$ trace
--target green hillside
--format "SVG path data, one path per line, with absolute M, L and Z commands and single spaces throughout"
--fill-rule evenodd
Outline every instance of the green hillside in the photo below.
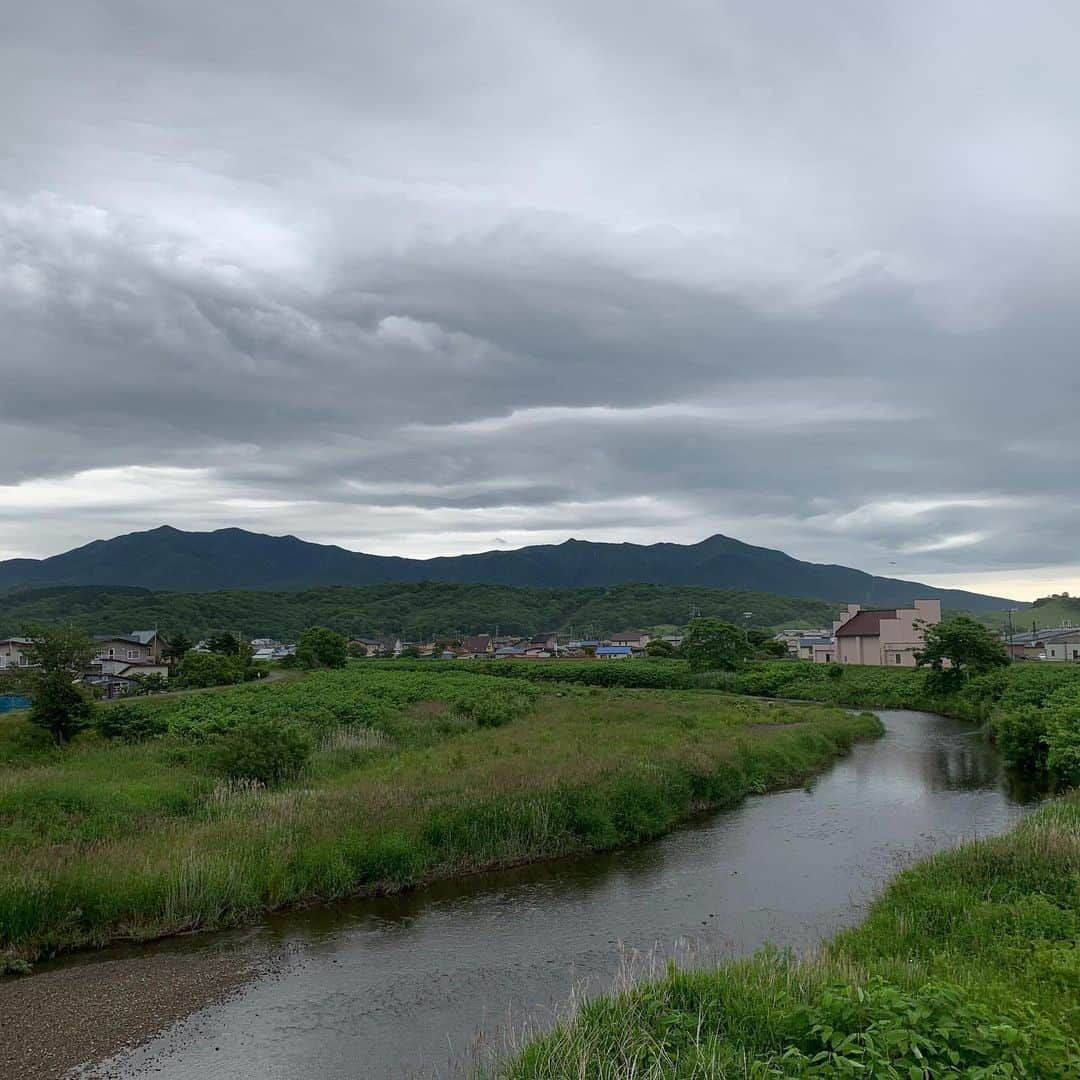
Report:
M 1012 624 L 1015 632 L 1019 633 L 1031 630 L 1034 623 L 1036 629 L 1056 628 L 1065 625 L 1080 626 L 1080 597 L 1071 597 L 1059 595 L 1039 599 L 1022 610 L 1012 612 Z M 996 629 L 1001 629 L 1006 623 L 1009 614 L 1006 609 L 987 613 L 981 616 L 982 621 Z
M 442 635 L 498 631 L 512 635 L 557 630 L 604 634 L 630 628 L 685 624 L 691 610 L 741 623 L 745 612 L 753 612 L 750 626 L 827 626 L 842 605 L 747 591 L 680 586 L 635 585 L 583 588 L 527 588 L 491 585 L 460 585 L 428 582 L 354 587 L 323 587 L 298 591 L 231 590 L 205 593 L 174 593 L 127 587 L 51 587 L 0 594 L 0 636 L 17 633 L 27 623 L 65 622 L 95 632 L 124 632 L 141 627 L 200 636 L 217 629 L 235 630 L 250 637 L 294 638 L 306 625 L 325 625 L 347 635 L 362 637 L 394 632 L 412 640 Z

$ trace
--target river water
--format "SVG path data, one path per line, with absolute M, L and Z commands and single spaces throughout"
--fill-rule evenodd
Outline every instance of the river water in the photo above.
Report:
M 884 711 L 885 737 L 861 745 L 806 788 L 750 798 L 737 809 L 710 815 L 660 841 L 631 851 L 563 860 L 435 886 L 406 895 L 269 918 L 260 928 L 167 947 L 272 950 L 278 958 L 275 973 L 256 979 L 231 1000 L 203 1011 L 90 1074 L 130 1078 L 155 1075 L 184 1080 L 349 1080 L 359 1077 L 450 1077 L 478 1051 L 503 1047 L 508 1034 L 548 1024 L 574 992 L 603 990 L 636 953 L 711 961 L 749 952 L 767 942 L 801 949 L 854 921 L 886 879 L 912 858 L 968 838 L 1004 831 L 1032 798 L 1003 772 L 997 754 L 971 725 L 919 712 Z

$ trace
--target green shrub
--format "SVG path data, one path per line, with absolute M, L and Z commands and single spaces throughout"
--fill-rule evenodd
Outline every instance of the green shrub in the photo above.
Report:
M 202 688 L 242 682 L 245 678 L 247 659 L 243 657 L 221 653 L 201 653 L 192 651 L 187 653 L 178 667 L 176 681 L 178 685 L 191 688 Z
M 921 1078 L 944 1076 L 979 1078 L 1018 1076 L 1053 1077 L 1075 1075 L 1080 1063 L 1073 1043 L 1058 1029 L 1039 1017 L 1033 1008 L 1018 1007 L 1014 1016 L 1004 1015 L 975 1000 L 970 992 L 958 986 L 928 982 L 911 992 L 875 976 L 865 986 L 837 985 L 826 987 L 816 1002 L 791 1009 L 785 1035 L 793 1045 L 756 1075 L 798 1078 L 848 1076 Z
M 215 750 L 216 761 L 221 772 L 233 779 L 256 780 L 268 786 L 274 785 L 295 777 L 308 761 L 313 749 L 312 739 L 299 723 L 290 720 L 249 718 L 236 725 L 222 737 Z
M 150 709 L 133 704 L 120 703 L 99 708 L 94 726 L 102 736 L 108 739 L 121 739 L 127 742 L 138 742 L 165 734 L 168 729 L 168 720 L 160 710 Z
M 1058 713 L 1050 717 L 1047 736 L 1046 766 L 1054 777 L 1063 784 L 1069 786 L 1080 786 L 1080 715 L 1074 712 L 1064 714 Z
M 1040 770 L 1047 768 L 1047 718 L 1042 710 L 1032 706 L 1027 706 L 1014 711 L 1004 712 L 995 718 L 991 728 L 997 746 L 1007 764 L 1013 767 Z

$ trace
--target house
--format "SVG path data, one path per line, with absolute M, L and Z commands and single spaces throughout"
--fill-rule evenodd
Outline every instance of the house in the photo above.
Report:
M 166 642 L 157 630 L 132 630 L 128 636 L 137 641 L 149 650 L 149 659 L 159 663 L 166 646 Z
M 134 636 L 126 635 L 106 635 L 94 637 L 95 660 L 124 660 L 130 663 L 151 662 L 155 659 L 152 655 L 153 645 L 144 643 Z
M 0 670 L 16 667 L 28 667 L 28 661 L 27 652 L 31 645 L 30 639 L 24 638 L 9 638 L 0 640 Z
M 400 638 L 392 635 L 386 637 L 373 639 L 364 637 L 350 639 L 348 645 L 351 651 L 356 653 L 362 650 L 366 656 L 388 656 L 399 657 L 403 649 L 403 644 Z
M 97 689 L 105 698 L 112 698 L 139 688 L 141 680 L 156 675 L 165 682 L 170 677 L 168 664 L 149 661 L 129 662 L 125 660 L 104 658 L 92 663 L 79 679 L 83 685 Z
M 377 654 L 379 650 L 380 642 L 378 639 L 359 637 L 348 640 L 348 648 L 350 652 L 355 655 L 373 656 Z
M 630 645 L 613 645 L 609 646 L 600 646 L 596 648 L 595 654 L 598 659 L 607 660 L 627 660 L 632 658 L 633 651 Z
M 631 630 L 626 630 L 611 635 L 610 642 L 611 646 L 629 646 L 635 649 L 642 649 L 648 642 L 649 636 L 639 631 Z
M 110 673 L 88 672 L 82 676 L 80 681 L 83 686 L 97 691 L 101 697 L 110 700 L 124 695 L 138 689 L 138 682 L 134 678 L 122 676 Z
M 386 656 L 392 656 L 396 658 L 400 656 L 403 650 L 403 644 L 399 636 L 390 635 L 386 637 L 381 638 L 379 642 L 379 655 Z
M 828 635 L 817 636 L 803 635 L 797 639 L 797 656 L 801 659 L 815 661 L 817 658 L 816 654 L 818 650 L 829 654 L 827 658 L 823 657 L 816 662 L 832 662 L 835 657 L 836 648 L 834 638 Z
M 1046 642 L 1044 650 L 1047 661 L 1080 661 L 1080 631 L 1076 631 L 1059 636 L 1052 640 Z
M 837 659 L 840 663 L 869 666 L 897 666 L 914 667 L 916 663 L 915 653 L 924 646 L 924 634 L 920 624 L 935 624 L 941 621 L 940 601 L 935 599 L 915 600 L 911 608 L 865 609 L 858 604 L 850 604 L 847 610 L 833 625 Z
M 167 678 L 169 671 L 168 665 L 164 663 L 156 663 L 150 660 L 132 661 L 116 658 L 100 658 L 91 664 L 91 668 L 107 674 L 128 675 L 148 675 L 157 674 Z
M 462 639 L 462 648 L 468 656 L 485 657 L 493 654 L 495 649 L 492 637 L 486 634 L 468 635 Z

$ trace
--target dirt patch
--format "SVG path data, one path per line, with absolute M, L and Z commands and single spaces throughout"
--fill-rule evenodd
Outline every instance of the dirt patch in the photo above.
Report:
M 160 952 L 138 957 L 79 964 L 0 982 L 0 1076 L 29 1080 L 50 1080 L 61 1077 L 74 1066 L 102 1060 L 146 1039 L 201 1008 L 221 1000 L 267 967 L 249 954 L 204 950 L 194 953 Z

